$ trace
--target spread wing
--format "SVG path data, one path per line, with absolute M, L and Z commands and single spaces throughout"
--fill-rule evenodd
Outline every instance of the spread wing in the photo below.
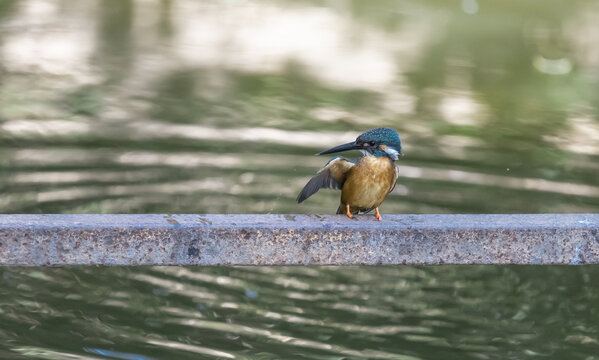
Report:
M 341 189 L 346 178 L 348 171 L 356 164 L 352 161 L 337 155 L 329 161 L 314 177 L 312 177 L 299 194 L 297 198 L 298 203 L 302 202 L 322 188 Z

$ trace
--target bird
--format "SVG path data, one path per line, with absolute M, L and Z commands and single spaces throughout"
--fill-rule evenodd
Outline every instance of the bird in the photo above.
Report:
M 340 156 L 336 156 L 329 160 L 308 182 L 301 191 L 296 199 L 299 204 L 314 194 L 322 188 L 337 189 L 341 190 L 340 204 L 337 210 L 337 214 L 345 214 L 351 219 L 356 213 L 368 213 L 374 209 L 376 219 L 382 221 L 379 207 L 394 188 L 398 177 L 398 167 L 394 164 L 402 154 L 401 141 L 397 132 L 390 128 L 376 128 L 367 131 L 358 136 L 355 141 L 340 145 L 334 147 L 316 154 L 321 155 L 337 153 L 352 150 L 359 150 L 364 155 L 357 159 L 350 159 Z

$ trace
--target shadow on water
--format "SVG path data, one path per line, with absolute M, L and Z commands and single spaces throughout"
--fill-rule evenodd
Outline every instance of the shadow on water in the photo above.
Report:
M 0 2 L 0 213 L 332 213 L 337 207 L 339 193 L 322 191 L 298 207 L 294 199 L 305 182 L 327 159 L 312 156 L 315 152 L 350 140 L 366 129 L 386 125 L 400 131 L 405 148 L 398 186 L 382 207 L 383 213 L 498 213 L 593 212 L 599 211 L 599 132 L 597 95 L 599 56 L 591 35 L 598 32 L 599 7 L 592 1 L 559 2 L 517 1 L 491 3 L 474 0 L 454 1 L 301 2 L 269 1 L 115 1 L 93 2 L 25 0 Z M 495 359 L 535 357 L 594 359 L 597 351 L 595 268 L 548 267 L 369 267 L 325 268 L 127 268 L 3 269 L 0 290 L 0 357 L 49 359 L 282 358 L 341 359 L 365 358 L 398 359 Z

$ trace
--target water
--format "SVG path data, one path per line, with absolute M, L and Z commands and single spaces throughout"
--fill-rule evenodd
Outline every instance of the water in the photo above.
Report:
M 352 139 L 362 131 L 386 125 L 398 130 L 405 146 L 397 188 L 380 209 L 384 213 L 508 213 L 599 212 L 599 113 L 599 54 L 592 34 L 598 33 L 599 7 L 594 1 L 431 1 L 323 2 L 249 1 L 5 0 L 0 3 L 0 213 L 334 213 L 340 194 L 325 190 L 298 206 L 294 200 L 304 183 L 327 159 L 312 154 Z M 597 271 L 596 267 L 442 267 L 270 268 L 120 268 L 2 269 L 0 292 L 0 357 L 51 359 L 282 358 L 339 359 L 370 358 L 428 359 L 435 358 L 519 359 L 536 357 L 594 359 L 599 352 L 595 310 Z
M 292 358 L 325 359 L 510 359 L 541 358 L 596 359 L 598 347 L 596 302 L 599 298 L 595 285 L 599 279 L 597 267 L 572 268 L 520 266 L 440 266 L 436 267 L 390 267 L 176 268 L 149 268 L 3 269 L 2 300 L 2 321 L 0 354 L 3 358 L 80 359 L 188 359 L 207 358 L 271 359 Z

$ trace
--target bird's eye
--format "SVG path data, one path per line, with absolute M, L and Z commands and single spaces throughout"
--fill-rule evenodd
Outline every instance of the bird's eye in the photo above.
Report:
M 369 144 L 370 146 L 374 146 L 375 144 L 375 142 L 374 141 L 370 141 Z

